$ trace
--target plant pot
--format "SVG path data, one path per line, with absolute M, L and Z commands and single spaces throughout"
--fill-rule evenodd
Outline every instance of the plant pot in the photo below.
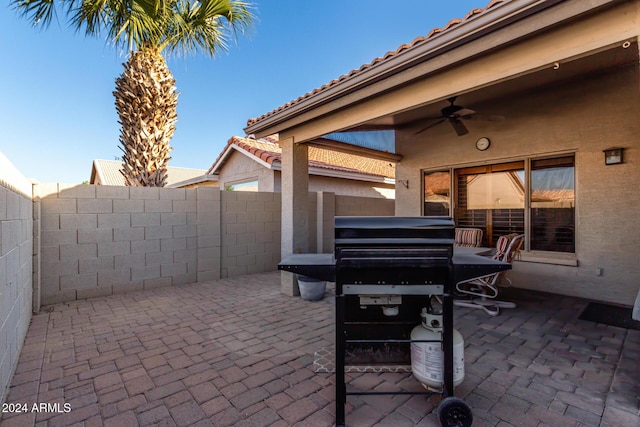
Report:
M 298 284 L 301 298 L 308 301 L 315 301 L 322 300 L 324 297 L 326 289 L 326 281 L 321 280 L 313 278 L 307 276 L 297 275 Z

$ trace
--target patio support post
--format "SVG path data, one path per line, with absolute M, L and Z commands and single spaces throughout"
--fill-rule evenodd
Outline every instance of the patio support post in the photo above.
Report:
M 308 244 L 308 227 L 309 221 L 308 214 L 308 148 L 306 144 L 295 143 L 293 136 L 279 140 L 282 151 L 281 192 L 282 201 L 281 224 L 281 258 L 296 253 L 305 253 L 309 251 Z M 300 295 L 295 275 L 282 271 L 281 276 L 281 293 L 291 296 L 296 296 Z

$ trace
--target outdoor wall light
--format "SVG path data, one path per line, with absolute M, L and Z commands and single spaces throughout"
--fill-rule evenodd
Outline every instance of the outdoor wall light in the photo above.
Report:
M 623 163 L 623 148 L 615 147 L 603 150 L 605 157 L 605 165 L 619 164 Z

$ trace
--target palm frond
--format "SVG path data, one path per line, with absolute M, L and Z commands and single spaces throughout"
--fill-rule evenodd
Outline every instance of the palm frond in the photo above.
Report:
M 84 26 L 85 30 L 85 35 L 92 36 L 99 36 L 101 30 L 106 24 L 106 13 L 108 10 L 108 0 L 86 0 L 76 4 L 70 4 L 68 12 L 70 24 L 79 32 Z
M 232 39 L 237 40 L 239 35 L 246 33 L 253 23 L 254 17 L 252 4 L 243 0 L 12 0 L 10 4 L 35 25 L 48 26 L 56 14 L 58 9 L 62 10 L 71 25 L 78 31 L 83 31 L 88 36 L 106 36 L 113 44 L 133 50 L 149 46 L 154 46 L 166 49 L 169 54 L 179 51 L 185 54 L 201 52 L 213 57 L 218 52 L 227 50 Z
M 200 9 L 201 19 L 216 19 L 225 18 L 230 30 L 232 30 L 235 38 L 244 33 L 251 27 L 255 17 L 252 11 L 253 6 L 249 3 L 241 0 L 202 0 Z
M 248 3 L 240 1 L 224 0 L 203 0 L 199 2 L 192 2 L 184 0 L 175 3 L 174 13 L 167 26 L 166 36 L 163 45 L 170 54 L 179 51 L 185 54 L 200 51 L 212 57 L 220 51 L 226 51 L 229 46 L 229 40 L 233 37 L 237 38 L 239 32 L 245 32 L 250 26 L 253 21 L 254 16 L 251 11 Z
M 227 37 L 224 26 L 219 23 L 220 17 L 209 19 L 203 19 L 200 10 L 201 6 L 182 2 L 179 8 L 171 20 L 171 24 L 169 29 L 166 33 L 167 37 L 164 42 L 163 46 L 168 53 L 172 53 L 179 51 L 185 54 L 200 50 L 212 56 L 221 49 L 223 51 L 227 49 Z
M 17 10 L 20 15 L 32 23 L 32 25 L 45 27 L 49 26 L 53 18 L 57 17 L 56 8 L 56 4 L 54 0 L 14 0 L 9 4 L 12 8 Z
M 141 4 L 139 0 L 105 0 L 112 4 L 107 9 L 105 21 L 109 24 L 104 26 L 107 28 L 108 38 L 117 45 L 126 46 L 129 51 L 151 45 L 156 45 L 158 40 L 162 37 L 163 29 L 163 21 L 150 13 L 145 9 L 150 6 Z
M 230 15 L 226 16 L 237 38 L 238 33 L 245 34 L 252 26 L 255 19 L 255 16 L 253 12 L 253 4 L 246 2 L 239 0 L 241 1 L 232 1 L 232 6 Z

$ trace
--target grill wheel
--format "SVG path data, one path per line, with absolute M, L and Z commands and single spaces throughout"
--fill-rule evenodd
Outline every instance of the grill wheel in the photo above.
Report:
M 441 401 L 437 411 L 438 417 L 440 422 L 443 427 L 471 427 L 473 419 L 471 410 L 467 404 L 463 400 L 456 397 L 450 396 Z

